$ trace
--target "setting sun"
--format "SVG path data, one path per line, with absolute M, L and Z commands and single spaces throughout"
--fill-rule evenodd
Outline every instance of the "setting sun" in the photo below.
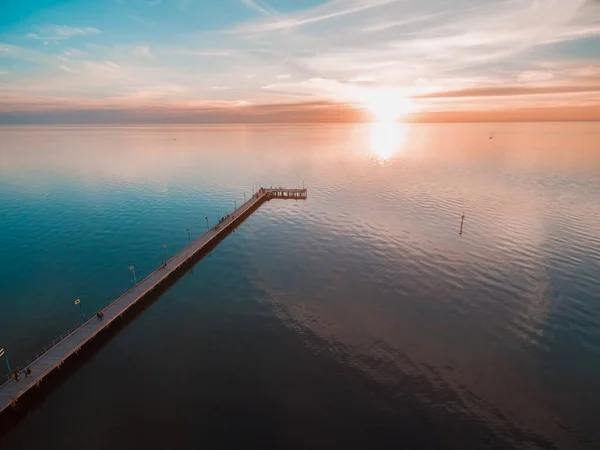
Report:
M 365 103 L 366 108 L 372 113 L 376 121 L 383 123 L 390 123 L 395 122 L 400 118 L 412 112 L 412 105 L 409 100 L 397 92 L 392 90 L 382 90 L 374 93 Z

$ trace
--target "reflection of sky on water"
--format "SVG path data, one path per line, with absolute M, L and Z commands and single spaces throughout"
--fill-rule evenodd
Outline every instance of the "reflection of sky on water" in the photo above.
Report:
M 64 326 L 74 297 L 99 303 L 127 287 L 129 265 L 135 262 L 139 278 L 159 259 L 163 241 L 173 250 L 187 243 L 186 227 L 197 233 L 205 216 L 240 200 L 257 185 L 309 186 L 308 202 L 271 202 L 263 207 L 226 243 L 247 261 L 243 274 L 250 284 L 259 286 L 289 326 L 315 334 L 324 342 L 322 350 L 384 383 L 405 372 L 425 378 L 440 391 L 452 391 L 469 407 L 499 426 L 509 426 L 495 413 L 495 407 L 513 423 L 564 440 L 553 424 L 553 415 L 588 432 L 594 429 L 581 417 L 595 417 L 596 407 L 587 401 L 581 386 L 593 386 L 600 369 L 593 362 L 600 348 L 600 336 L 590 318 L 600 316 L 597 303 L 600 244 L 600 179 L 599 126 L 594 124 L 486 125 L 424 125 L 82 128 L 4 128 L 0 167 L 1 211 L 9 213 L 2 237 L 12 265 L 0 261 L 4 282 L 2 329 L 14 328 L 5 346 L 31 351 L 51 327 Z M 42 238 L 47 244 L 34 256 L 28 251 Z M 465 234 L 457 236 L 461 213 L 466 213 Z M 556 400 L 551 389 L 559 385 L 567 400 Z M 40 335 L 21 337 L 19 329 L 40 330 Z M 567 375 L 567 368 L 577 366 L 577 375 Z M 571 402 L 585 405 L 573 412 Z M 496 138 L 488 140 L 492 128 Z

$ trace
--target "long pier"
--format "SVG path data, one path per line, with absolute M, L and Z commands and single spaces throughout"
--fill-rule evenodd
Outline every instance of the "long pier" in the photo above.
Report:
M 264 202 L 274 198 L 289 199 L 307 199 L 307 189 L 261 188 L 251 198 L 230 214 L 221 219 L 218 223 L 208 230 L 134 286 L 101 310 L 104 320 L 99 320 L 95 315 L 62 336 L 27 366 L 32 371 L 28 378 L 19 372 L 19 381 L 9 379 L 0 386 L 0 415 L 12 406 L 16 406 L 18 399 L 41 384 L 47 376 L 57 369 L 70 358 L 78 353 L 86 345 L 123 315 L 126 311 L 156 290 L 169 279 L 175 277 L 180 270 L 188 265 L 201 253 L 212 248 Z

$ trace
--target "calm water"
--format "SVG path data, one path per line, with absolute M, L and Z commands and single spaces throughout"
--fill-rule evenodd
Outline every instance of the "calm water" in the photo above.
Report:
M 600 444 L 600 191 L 600 124 L 509 124 L 504 125 L 145 127 L 0 127 L 0 343 L 16 366 L 78 320 L 74 299 L 80 298 L 85 312 L 93 312 L 131 286 L 130 264 L 141 278 L 161 262 L 164 243 L 170 255 L 188 243 L 187 228 L 195 235 L 235 206 L 259 184 L 310 188 L 307 202 L 272 201 L 263 206 L 206 258 L 96 353 L 1 439 L 0 447 L 31 449 L 162 448 L 457 448 L 598 448 Z M 463 236 L 458 235 L 461 213 L 466 215 Z

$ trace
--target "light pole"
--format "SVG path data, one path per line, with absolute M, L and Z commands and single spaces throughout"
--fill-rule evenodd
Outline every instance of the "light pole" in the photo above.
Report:
M 131 272 L 132 270 L 133 276 L 134 285 L 137 285 L 137 281 L 135 271 L 135 269 L 133 265 L 132 264 L 129 268 Z
M 234 210 L 238 209 L 237 208 L 237 202 L 238 201 L 234 200 Z
M 220 220 L 221 218 L 220 212 L 220 208 L 217 208 L 217 220 Z
M 12 375 L 12 370 L 9 363 L 7 356 L 5 353 L 4 348 L 1 348 L 0 351 L 0 357 L 3 356 L 4 356 L 9 373 L 10 374 Z
M 246 194 L 244 191 L 244 203 L 246 203 Z
M 75 305 L 79 305 L 80 313 L 83 319 L 86 319 L 85 314 L 84 314 L 82 306 L 81 301 L 80 299 L 76 299 L 74 302 Z
M 190 243 L 191 245 L 191 240 L 190 229 L 188 228 L 186 228 L 186 230 L 188 234 L 189 245 Z
M 209 217 L 205 216 L 207 228 L 208 231 L 209 229 L 209 223 L 208 218 Z
M 165 243 L 163 246 L 163 259 L 165 260 L 162 262 L 166 264 L 166 249 L 167 247 Z

